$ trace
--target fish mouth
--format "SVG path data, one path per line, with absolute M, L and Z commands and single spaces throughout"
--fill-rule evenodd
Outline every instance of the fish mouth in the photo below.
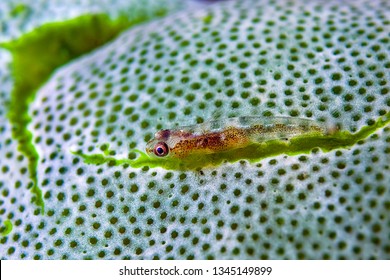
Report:
M 149 148 L 146 148 L 145 150 L 148 155 L 151 156 L 153 155 L 153 150 Z
M 148 141 L 145 148 L 146 153 L 150 156 L 148 157 L 156 158 L 157 158 L 157 157 L 154 152 L 155 145 L 159 142 L 155 139 L 151 139 L 153 140 Z

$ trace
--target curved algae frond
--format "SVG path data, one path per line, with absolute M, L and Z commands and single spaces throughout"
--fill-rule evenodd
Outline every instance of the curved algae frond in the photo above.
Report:
M 15 80 L 7 115 L 12 127 L 12 137 L 18 141 L 18 150 L 27 157 L 31 192 L 35 195 L 33 200 L 40 210 L 44 214 L 44 202 L 42 192 L 38 184 L 38 177 L 37 172 L 39 157 L 33 139 L 33 135 L 28 126 L 32 119 L 28 111 L 31 103 L 34 101 L 37 90 L 47 81 L 55 69 L 111 40 L 118 35 L 121 31 L 130 26 L 129 22 L 123 17 L 113 20 L 103 13 L 96 15 L 85 15 L 61 22 L 48 23 L 31 31 L 12 41 L 1 43 L 0 47 L 7 49 L 13 54 L 13 76 Z
M 3 226 L 0 229 L 0 235 L 2 236 L 6 236 L 11 233 L 12 229 L 13 229 L 13 225 L 11 221 L 10 220 L 6 220 L 3 222 Z

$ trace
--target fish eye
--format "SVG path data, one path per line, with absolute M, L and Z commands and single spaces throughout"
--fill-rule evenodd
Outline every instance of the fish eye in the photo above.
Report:
M 169 153 L 169 149 L 166 143 L 162 142 L 160 142 L 156 144 L 154 148 L 154 154 L 159 157 L 163 157 L 167 155 Z

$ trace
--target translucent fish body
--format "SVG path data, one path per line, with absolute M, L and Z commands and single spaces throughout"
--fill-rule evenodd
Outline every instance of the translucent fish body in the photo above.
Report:
M 183 158 L 191 154 L 207 154 L 242 148 L 254 143 L 259 143 L 271 140 L 281 139 L 286 140 L 299 135 L 316 133 L 319 134 L 328 134 L 331 130 L 324 124 L 310 119 L 289 117 L 271 117 L 249 116 L 239 117 L 208 121 L 201 124 L 180 127 L 173 129 L 166 129 L 157 132 L 154 138 L 147 143 L 146 152 L 153 157 L 170 158 L 168 157 Z

